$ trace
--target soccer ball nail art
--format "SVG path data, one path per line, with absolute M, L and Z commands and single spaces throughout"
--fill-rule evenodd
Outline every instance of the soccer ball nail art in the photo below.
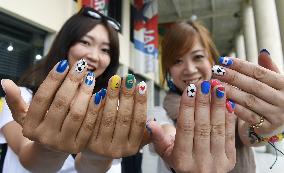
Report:
M 212 68 L 212 72 L 216 75 L 223 76 L 225 73 L 226 72 L 225 69 L 220 66 L 216 65 L 215 64 Z
M 196 93 L 196 86 L 194 84 L 190 84 L 187 88 L 187 95 L 190 97 L 194 97 Z
M 78 61 L 76 65 L 75 71 L 79 73 L 82 73 L 83 71 L 87 66 L 87 64 L 86 60 L 82 59 Z

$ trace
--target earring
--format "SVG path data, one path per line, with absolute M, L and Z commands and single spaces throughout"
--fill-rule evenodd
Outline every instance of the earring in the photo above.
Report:
M 167 73 L 166 78 L 167 84 L 170 90 L 170 91 L 175 92 L 177 92 L 177 89 L 174 83 L 172 78 L 171 77 L 169 73 Z

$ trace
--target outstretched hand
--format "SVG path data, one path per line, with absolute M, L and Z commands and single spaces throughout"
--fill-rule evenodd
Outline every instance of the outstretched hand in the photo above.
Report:
M 181 100 L 179 114 L 177 121 L 176 131 L 176 135 L 172 134 L 168 134 L 163 131 L 162 127 L 153 121 L 147 123 L 155 149 L 168 166 L 172 168 L 178 173 L 199 172 L 227 172 L 234 168 L 236 160 L 235 137 L 235 117 L 233 113 L 229 113 L 226 108 L 226 98 L 224 89 L 221 85 L 213 86 L 211 91 L 209 82 L 197 85 L 197 91 L 192 83 L 183 94 Z

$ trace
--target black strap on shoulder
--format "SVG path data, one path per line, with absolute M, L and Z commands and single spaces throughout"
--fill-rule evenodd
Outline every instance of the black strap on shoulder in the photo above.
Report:
M 7 143 L 3 144 L 0 144 L 0 172 L 2 173 L 3 171 L 3 167 L 6 154 L 7 150 Z

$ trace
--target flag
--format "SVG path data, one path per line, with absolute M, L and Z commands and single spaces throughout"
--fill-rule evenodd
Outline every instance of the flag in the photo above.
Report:
M 158 11 L 158 4 L 157 0 L 134 0 L 134 48 L 133 53 L 134 59 L 134 68 L 140 73 L 156 73 L 158 68 Z
M 91 7 L 95 9 L 103 14 L 108 15 L 109 0 L 77 0 L 77 3 L 78 9 L 81 9 L 82 6 L 86 6 Z

